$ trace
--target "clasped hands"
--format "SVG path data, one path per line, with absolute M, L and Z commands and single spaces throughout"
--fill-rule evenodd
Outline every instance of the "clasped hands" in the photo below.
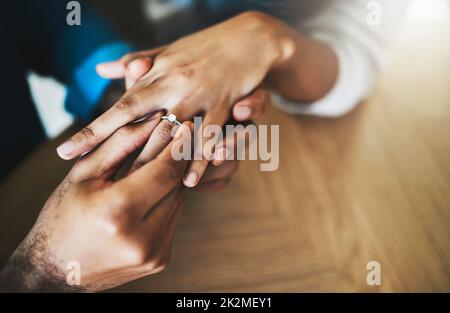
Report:
M 4 268 L 2 275 L 10 278 L 10 289 L 38 291 L 101 291 L 162 270 L 169 260 L 173 236 L 180 212 L 184 186 L 202 189 L 219 189 L 225 185 L 237 168 L 237 160 L 228 160 L 227 151 L 235 151 L 236 140 L 245 140 L 245 136 L 240 138 L 225 138 L 215 145 L 212 162 L 205 159 L 189 161 L 173 159 L 170 147 L 193 131 L 192 116 L 203 115 L 203 125 L 224 125 L 231 115 L 237 122 L 259 117 L 269 99 L 267 91 L 260 87 L 269 70 L 283 60 L 283 52 L 271 37 L 259 15 L 244 14 L 198 33 L 185 37 L 166 47 L 129 54 L 118 60 L 98 65 L 97 70 L 101 76 L 114 79 L 125 78 L 127 90 L 123 97 L 106 112 L 59 147 L 58 154 L 65 159 L 79 158 L 71 171 L 47 201 L 35 225 Z M 81 285 L 69 286 L 66 282 L 67 266 L 68 262 L 79 262 L 81 272 Z M 174 124 L 160 118 L 167 112 L 175 114 L 182 123 L 173 139 L 171 135 Z M 117 173 L 132 154 L 138 152 L 124 178 L 117 179 Z

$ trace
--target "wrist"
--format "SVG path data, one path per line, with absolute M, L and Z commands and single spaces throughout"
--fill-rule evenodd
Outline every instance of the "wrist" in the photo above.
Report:
M 266 77 L 265 82 L 273 89 L 286 98 L 294 101 L 305 102 L 311 102 L 321 98 L 331 89 L 337 79 L 338 73 L 338 60 L 333 50 L 325 44 L 311 39 L 303 35 L 282 22 L 272 18 L 271 28 L 275 44 L 279 52 L 278 57 L 273 63 Z
M 22 254 L 20 247 L 7 262 L 1 270 L 0 273 L 0 292 L 66 292 L 75 291 L 72 286 L 66 284 L 63 273 L 55 266 L 40 260 L 40 258 Z
M 283 24 L 284 23 L 269 15 L 260 12 L 250 11 L 241 14 L 238 18 L 242 18 L 244 20 L 244 24 L 254 30 L 255 36 L 253 36 L 253 45 L 257 47 L 259 52 L 267 67 L 268 72 L 273 68 L 283 64 L 293 56 L 296 48 L 296 43 L 289 30 L 291 30 Z

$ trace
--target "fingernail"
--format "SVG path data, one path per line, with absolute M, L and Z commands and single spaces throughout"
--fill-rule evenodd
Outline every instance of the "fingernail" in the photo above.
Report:
M 106 62 L 97 64 L 96 69 L 99 74 L 104 76 L 113 77 L 119 77 L 124 75 L 124 68 L 122 64 L 118 62 L 112 61 L 110 62 Z
M 193 172 L 190 172 L 186 177 L 184 180 L 184 184 L 188 187 L 194 187 L 196 185 L 198 178 L 198 177 L 197 173 Z
M 236 118 L 241 119 L 239 120 L 244 120 L 250 117 L 251 113 L 251 111 L 249 107 L 245 106 L 241 106 L 241 107 L 236 108 L 235 112 Z
M 57 148 L 57 152 L 60 157 L 67 157 L 71 155 L 75 149 L 75 144 L 70 140 L 64 143 Z

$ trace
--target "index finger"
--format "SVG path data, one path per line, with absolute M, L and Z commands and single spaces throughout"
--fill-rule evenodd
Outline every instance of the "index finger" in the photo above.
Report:
M 89 151 L 94 148 L 108 137 L 119 128 L 129 123 L 137 120 L 159 109 L 164 102 L 166 87 L 162 87 L 156 82 L 147 87 L 143 87 L 135 85 L 116 103 L 112 107 L 57 148 L 57 152 L 60 157 L 64 159 L 69 160 Z

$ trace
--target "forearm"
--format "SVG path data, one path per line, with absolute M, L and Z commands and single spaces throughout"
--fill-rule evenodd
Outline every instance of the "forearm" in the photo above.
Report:
M 47 262 L 39 261 L 37 257 L 28 256 L 22 253 L 19 248 L 0 271 L 0 292 L 71 292 L 78 291 L 74 287 L 67 285 L 64 279 L 64 275 L 54 266 L 52 266 Z
M 284 97 L 291 100 L 301 102 L 310 102 L 315 101 L 326 95 L 329 90 L 334 86 L 338 76 L 338 62 L 337 57 L 331 48 L 324 44 L 308 38 L 302 35 L 282 22 L 267 16 L 265 22 L 271 30 L 273 37 L 281 48 L 282 53 L 282 57 L 279 62 L 275 62 L 269 72 L 266 78 L 266 83 Z

